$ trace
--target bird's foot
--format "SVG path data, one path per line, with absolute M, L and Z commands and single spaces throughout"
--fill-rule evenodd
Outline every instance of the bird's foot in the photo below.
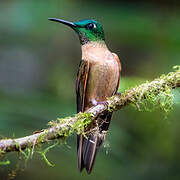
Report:
M 94 106 L 101 105 L 101 104 L 107 106 L 108 106 L 108 102 L 106 101 L 97 101 L 94 99 L 91 101 Z

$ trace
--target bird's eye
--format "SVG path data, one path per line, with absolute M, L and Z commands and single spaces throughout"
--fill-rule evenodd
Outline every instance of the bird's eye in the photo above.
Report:
M 96 25 L 92 23 L 88 23 L 90 24 L 87 24 L 86 28 L 87 26 L 87 29 L 91 30 L 96 27 Z

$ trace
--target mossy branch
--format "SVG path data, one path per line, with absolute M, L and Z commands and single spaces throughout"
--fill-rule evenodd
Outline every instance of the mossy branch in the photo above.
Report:
M 125 91 L 125 92 L 119 95 L 114 96 L 108 99 L 108 105 L 101 104 L 94 107 L 90 109 L 84 113 L 77 113 L 74 117 L 70 117 L 59 119 L 59 118 L 55 121 L 49 122 L 50 128 L 42 130 L 31 135 L 25 137 L 14 139 L 4 139 L 0 140 L 0 157 L 6 153 L 12 151 L 21 151 L 27 148 L 31 148 L 33 152 L 34 147 L 42 143 L 44 143 L 54 139 L 59 139 L 59 138 L 63 139 L 70 136 L 75 131 L 77 134 L 84 133 L 84 128 L 94 119 L 99 115 L 104 113 L 108 111 L 116 111 L 129 104 L 135 105 L 140 111 L 143 108 L 148 109 L 152 109 L 147 107 L 147 101 L 153 106 L 158 105 L 166 112 L 171 109 L 173 100 L 173 96 L 171 90 L 175 88 L 180 87 L 180 66 L 175 66 L 175 72 L 171 72 L 158 78 L 151 82 L 147 82 L 136 87 Z

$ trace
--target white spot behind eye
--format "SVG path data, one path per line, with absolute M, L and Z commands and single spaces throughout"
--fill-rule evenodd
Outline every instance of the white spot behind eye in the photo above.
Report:
M 97 24 L 92 24 L 94 25 L 94 28 L 98 27 L 95 25 Z

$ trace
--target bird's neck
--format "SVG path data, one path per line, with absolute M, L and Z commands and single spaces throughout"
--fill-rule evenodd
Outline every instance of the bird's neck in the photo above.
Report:
M 88 56 L 91 55 L 101 52 L 107 51 L 108 49 L 104 41 L 93 41 L 89 42 L 83 45 L 82 45 L 81 49 L 82 47 L 82 59 L 85 59 L 83 60 L 87 59 Z

